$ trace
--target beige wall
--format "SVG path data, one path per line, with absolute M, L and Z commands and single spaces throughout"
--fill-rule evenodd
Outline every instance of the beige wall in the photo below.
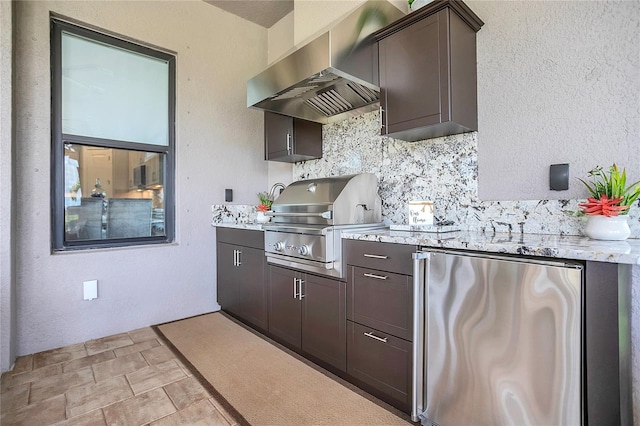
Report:
M 640 179 L 640 40 L 638 33 L 640 22 L 640 1 L 561 1 L 484 1 L 468 0 L 467 4 L 486 23 L 477 34 L 478 90 L 478 108 L 479 196 L 486 200 L 534 200 L 583 198 L 586 192 L 576 177 L 585 177 L 587 171 L 598 165 L 607 166 L 615 162 L 626 167 L 635 181 Z M 569 191 L 550 192 L 548 182 L 549 164 L 569 162 L 571 175 Z
M 267 30 L 235 17 L 201 1 L 150 2 L 24 1 L 14 3 L 17 14 L 15 105 L 16 119 L 16 171 L 17 213 L 16 230 L 17 330 L 15 339 L 19 356 L 218 309 L 216 301 L 215 232 L 210 226 L 210 205 L 224 203 L 224 188 L 233 188 L 235 203 L 255 205 L 257 192 L 267 185 L 267 164 L 263 159 L 262 113 L 246 108 L 246 80 L 266 66 Z M 170 245 L 51 254 L 50 234 L 50 112 L 49 15 L 51 11 L 138 40 L 177 52 L 176 153 L 176 242 Z M 82 301 L 82 280 L 99 279 L 98 300 Z
M 14 258 L 14 233 L 15 207 L 13 201 L 13 173 L 14 169 L 13 158 L 12 85 L 12 60 L 13 50 L 12 46 L 13 30 L 13 3 L 8 1 L 0 1 L 0 371 L 8 370 L 12 366 L 15 355 L 15 328 L 16 324 Z

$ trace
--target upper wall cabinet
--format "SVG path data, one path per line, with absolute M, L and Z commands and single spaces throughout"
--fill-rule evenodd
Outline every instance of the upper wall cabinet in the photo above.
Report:
M 382 123 L 381 134 L 407 141 L 413 141 L 473 131 L 477 130 L 476 35 L 483 23 L 462 1 L 437 0 L 387 26 L 375 34 L 379 49 L 379 72 L 381 91 Z
M 290 163 L 320 158 L 322 157 L 322 124 L 269 112 L 265 112 L 264 118 L 265 138 L 265 159 L 273 161 L 290 162 Z

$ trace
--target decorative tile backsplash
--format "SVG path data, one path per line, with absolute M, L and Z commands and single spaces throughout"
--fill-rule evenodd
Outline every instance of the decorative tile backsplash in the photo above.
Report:
M 435 202 L 435 220 L 450 220 L 463 229 L 489 232 L 496 231 L 506 231 L 543 234 L 583 235 L 586 218 L 572 216 L 571 212 L 578 211 L 579 200 L 482 201 L 477 198 L 478 177 L 477 166 L 477 132 L 432 139 L 424 142 L 405 142 L 379 135 L 379 112 L 374 112 L 323 126 L 323 158 L 294 164 L 292 179 L 296 180 L 367 172 L 375 174 L 379 180 L 379 191 L 382 201 L 382 214 L 387 224 L 408 224 L 408 202 L 412 200 L 429 200 Z M 630 213 L 631 238 L 640 238 L 640 208 L 636 206 Z

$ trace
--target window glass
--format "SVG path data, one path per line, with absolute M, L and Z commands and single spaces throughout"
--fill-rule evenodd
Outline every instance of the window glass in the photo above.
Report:
M 134 238 L 156 236 L 165 236 L 164 174 L 165 154 L 88 146 L 66 143 L 65 148 L 64 175 L 65 179 L 65 241 L 94 240 L 121 238 Z
M 168 145 L 168 80 L 168 62 L 94 41 L 70 33 L 62 32 L 62 132 L 67 134 L 159 145 Z
M 175 232 L 175 186 L 174 182 L 175 128 L 175 55 L 70 23 L 54 17 L 51 25 L 52 125 L 52 147 L 53 169 L 52 192 L 52 249 L 57 250 L 167 243 L 173 240 Z

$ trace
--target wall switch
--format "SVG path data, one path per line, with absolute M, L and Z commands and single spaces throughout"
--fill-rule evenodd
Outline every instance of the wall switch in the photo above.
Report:
M 233 200 L 233 193 L 232 189 L 225 189 L 225 202 L 232 202 Z
M 84 296 L 84 300 L 92 300 L 97 298 L 97 287 L 98 281 L 96 280 L 91 280 L 87 281 L 83 281 Z
M 568 190 L 569 184 L 569 164 L 554 164 L 550 166 L 549 182 L 551 190 L 559 191 L 564 190 Z

